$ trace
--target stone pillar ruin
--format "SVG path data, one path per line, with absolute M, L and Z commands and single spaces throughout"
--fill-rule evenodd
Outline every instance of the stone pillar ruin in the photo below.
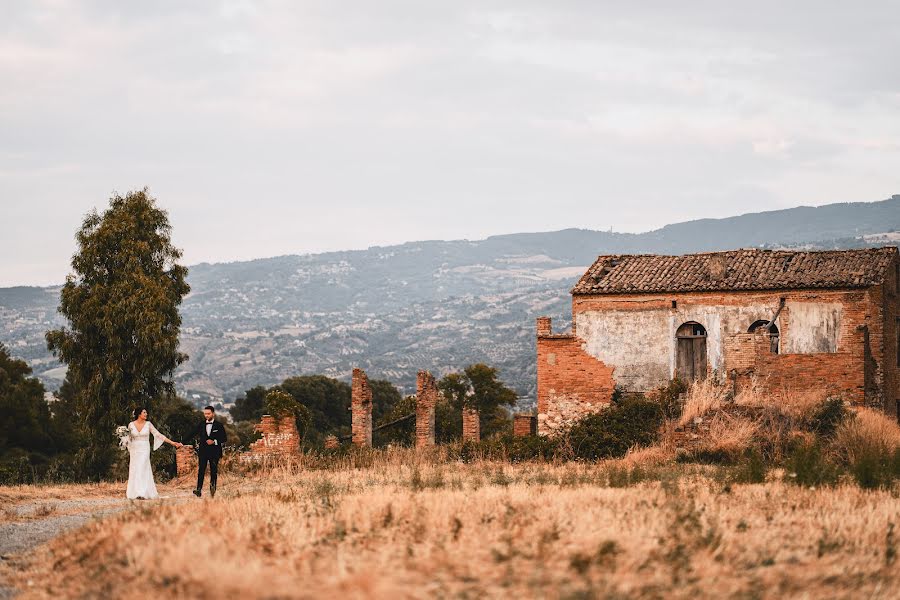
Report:
M 537 430 L 537 418 L 531 414 L 515 414 L 513 420 L 513 435 L 516 437 L 523 437 L 533 435 L 535 435 Z
M 464 406 L 462 410 L 462 439 L 464 443 L 470 441 L 475 442 L 480 441 L 480 426 L 479 413 L 476 408 Z
M 417 378 L 416 415 L 416 448 L 433 447 L 435 443 L 435 411 L 438 395 L 438 390 L 434 377 L 427 371 L 419 371 Z
M 352 443 L 357 446 L 372 446 L 372 394 L 366 373 L 362 369 L 354 368 L 352 375 L 351 410 L 351 421 Z

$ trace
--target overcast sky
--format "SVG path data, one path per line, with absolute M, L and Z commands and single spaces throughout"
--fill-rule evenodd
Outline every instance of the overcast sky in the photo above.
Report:
M 433 239 L 481 238 L 493 234 L 578 227 L 640 232 L 681 220 L 842 201 L 875 201 L 900 192 L 900 16 L 899 2 L 689 2 L 340 0 L 251 2 L 0 0 L 0 285 L 61 283 L 75 247 L 73 235 L 86 211 L 105 205 L 111 192 L 148 187 L 170 213 L 176 243 L 185 250 L 185 262 L 221 261 Z

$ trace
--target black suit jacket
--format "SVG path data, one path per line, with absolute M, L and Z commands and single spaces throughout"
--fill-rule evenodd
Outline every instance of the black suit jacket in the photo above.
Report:
M 207 423 L 202 421 L 191 436 L 199 441 L 198 453 L 202 456 L 213 458 L 220 458 L 222 455 L 222 450 L 224 445 L 227 440 L 227 436 L 223 424 L 216 420 L 213 420 L 211 432 L 208 436 L 206 428 Z M 211 439 L 218 443 L 210 445 L 206 442 Z

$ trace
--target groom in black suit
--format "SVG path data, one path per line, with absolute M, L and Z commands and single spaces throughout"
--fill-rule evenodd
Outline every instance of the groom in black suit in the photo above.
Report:
M 214 498 L 216 490 L 218 462 L 222 455 L 222 450 L 227 438 L 223 424 L 215 420 L 215 413 L 212 406 L 206 406 L 203 410 L 205 421 L 198 425 L 197 429 L 192 433 L 191 438 L 199 439 L 198 458 L 199 466 L 197 487 L 193 492 L 197 497 L 201 496 L 205 473 L 208 463 L 210 470 L 210 493 Z

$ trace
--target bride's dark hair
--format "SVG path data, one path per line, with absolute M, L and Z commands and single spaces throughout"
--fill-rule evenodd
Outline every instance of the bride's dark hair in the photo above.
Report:
M 146 408 L 142 406 L 138 406 L 140 407 L 135 408 L 133 412 L 133 419 L 136 420 L 139 416 Z

